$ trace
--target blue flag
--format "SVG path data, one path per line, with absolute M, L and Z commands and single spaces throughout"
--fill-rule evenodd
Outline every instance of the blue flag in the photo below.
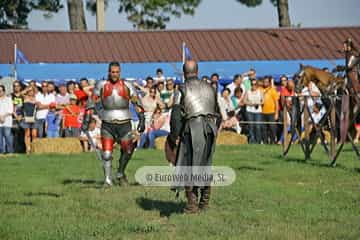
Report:
M 29 62 L 27 58 L 26 57 L 23 52 L 21 52 L 17 47 L 16 49 L 16 61 L 17 65 L 19 63 L 24 63 L 28 64 Z
M 192 58 L 192 56 L 189 48 L 185 46 L 185 59 L 187 60 L 191 60 Z

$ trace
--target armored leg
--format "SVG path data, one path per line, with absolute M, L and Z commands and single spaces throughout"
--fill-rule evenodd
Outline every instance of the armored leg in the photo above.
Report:
M 105 179 L 104 180 L 104 185 L 112 186 L 113 185 L 112 180 L 112 167 L 111 160 L 108 160 L 103 162 L 104 172 Z
M 128 183 L 127 178 L 125 172 L 126 167 L 129 161 L 130 160 L 135 147 L 135 144 L 132 139 L 125 139 L 127 140 L 123 140 L 120 142 L 121 148 L 121 155 L 119 159 L 119 166 L 117 176 L 118 181 L 119 179 L 119 184 L 122 185 L 127 185 Z
M 186 208 L 185 206 L 184 213 L 189 214 L 197 213 L 199 210 L 197 203 L 197 195 L 196 195 L 193 187 L 189 186 L 185 186 L 185 193 L 187 201 Z
M 211 188 L 210 186 L 205 186 L 201 188 L 200 192 L 201 194 L 199 204 L 199 208 L 200 210 L 204 210 L 208 209 L 209 205 L 210 196 Z
M 102 138 L 102 142 L 103 150 L 102 154 L 104 173 L 105 178 L 104 183 L 104 185 L 109 185 L 109 186 L 113 185 L 112 180 L 112 166 L 111 162 L 112 160 L 113 142 L 114 142 L 113 139 L 109 138 Z

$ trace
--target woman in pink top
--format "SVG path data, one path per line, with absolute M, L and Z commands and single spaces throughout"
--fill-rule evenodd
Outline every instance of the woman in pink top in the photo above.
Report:
M 158 137 L 166 136 L 170 133 L 162 128 L 164 127 L 164 126 L 168 120 L 162 113 L 161 107 L 157 107 L 152 115 L 150 128 L 148 129 L 147 133 L 142 134 L 139 147 L 143 148 L 148 139 L 149 144 L 149 148 L 155 148 L 155 139 Z

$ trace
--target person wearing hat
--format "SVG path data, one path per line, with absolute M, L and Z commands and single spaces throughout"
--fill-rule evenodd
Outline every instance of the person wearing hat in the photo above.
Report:
M 69 97 L 70 101 L 69 105 L 65 106 L 63 110 L 63 126 L 65 134 L 65 137 L 79 137 L 80 135 L 80 129 L 81 125 L 79 120 L 81 112 L 81 108 L 77 105 L 77 97 L 73 94 L 72 93 Z
M 49 107 L 49 111 L 46 118 L 45 128 L 46 130 L 46 134 L 48 138 L 55 138 L 59 137 L 60 121 L 61 119 L 57 111 L 56 107 L 56 103 L 54 102 L 55 103 L 50 103 Z

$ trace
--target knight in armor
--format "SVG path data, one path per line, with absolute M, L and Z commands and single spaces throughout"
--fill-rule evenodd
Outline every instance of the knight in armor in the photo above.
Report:
M 105 179 L 104 184 L 109 186 L 113 185 L 112 176 L 112 169 L 113 149 L 114 143 L 118 143 L 120 146 L 121 154 L 119 160 L 119 165 L 117 173 L 117 178 L 120 185 L 125 185 L 128 183 L 125 170 L 128 163 L 136 146 L 135 136 L 132 131 L 131 124 L 131 116 L 129 108 L 130 100 L 134 105 L 139 118 L 137 130 L 141 134 L 145 128 L 145 123 L 144 110 L 136 94 L 136 91 L 132 84 L 120 78 L 120 64 L 116 62 L 110 62 L 108 70 L 108 80 L 98 81 L 93 90 L 94 97 L 96 97 L 101 101 L 102 109 L 100 116 L 102 123 L 101 130 L 102 156 Z M 89 100 L 82 129 L 86 131 L 91 118 L 91 112 L 94 106 Z
M 179 90 L 174 93 L 174 103 L 170 121 L 171 131 L 167 139 L 167 143 L 170 149 L 177 149 L 176 160 L 175 164 L 177 169 L 192 167 L 197 166 L 210 167 L 212 163 L 212 159 L 214 151 L 218 128 L 221 122 L 221 116 L 217 101 L 217 97 L 216 90 L 207 82 L 198 79 L 198 65 L 194 60 L 189 60 L 184 63 L 183 68 L 185 83 L 180 86 Z M 200 210 L 204 210 L 208 207 L 209 203 L 211 188 L 210 183 L 201 186 L 191 183 L 184 185 L 187 204 L 184 210 L 185 213 L 195 213 Z

